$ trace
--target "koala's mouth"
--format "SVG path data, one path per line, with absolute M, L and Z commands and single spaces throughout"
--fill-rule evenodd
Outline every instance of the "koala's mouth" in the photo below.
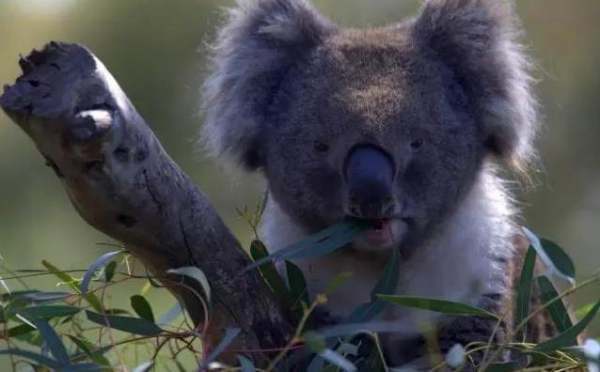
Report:
M 383 218 L 375 218 L 371 219 L 362 219 L 360 220 L 368 226 L 364 232 L 359 236 L 358 241 L 359 245 L 368 249 L 389 248 L 395 245 L 404 233 L 406 225 L 401 219 Z

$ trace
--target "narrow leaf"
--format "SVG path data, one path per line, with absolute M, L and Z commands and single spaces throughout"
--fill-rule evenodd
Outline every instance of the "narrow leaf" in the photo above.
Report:
M 46 305 L 42 306 L 34 306 L 17 310 L 20 314 L 31 320 L 34 319 L 49 319 L 59 317 L 64 317 L 71 316 L 79 312 L 81 309 L 73 306 L 63 305 Z
M 63 282 L 71 287 L 71 288 L 79 293 L 78 280 L 73 277 L 69 274 L 61 270 L 57 267 L 46 260 L 42 260 L 42 264 L 48 271 L 48 272 L 52 274 L 58 278 Z
M 561 273 L 569 278 L 574 279 L 576 274 L 575 266 L 573 262 L 567 253 L 557 244 L 547 239 L 541 238 L 540 240 L 542 247 L 553 263 L 556 269 Z
M 357 370 L 356 366 L 348 360 L 338 353 L 330 349 L 326 349 L 318 355 L 330 363 L 338 367 L 346 372 L 353 372 Z
M 90 311 L 86 311 L 87 318 L 93 322 L 110 328 L 134 334 L 146 336 L 152 336 L 159 335 L 163 330 L 155 324 L 144 319 L 112 315 L 104 315 L 96 313 Z
M 175 320 L 182 312 L 182 308 L 181 306 L 178 302 L 170 308 L 167 312 L 160 317 L 157 323 L 157 324 L 162 326 L 170 324 L 173 320 Z
M 115 261 L 111 261 L 106 267 L 104 271 L 104 278 L 106 282 L 110 282 L 113 278 L 116 270 L 117 264 L 117 262 Z
M 65 292 L 44 292 L 37 291 L 25 294 L 18 297 L 30 301 L 34 303 L 46 303 L 59 301 L 63 300 L 72 295 L 71 293 Z
M 529 306 L 531 297 L 532 283 L 536 259 L 536 250 L 531 246 L 529 246 L 524 261 L 521 271 L 520 278 L 517 287 L 517 293 L 515 315 L 516 324 L 520 324 L 529 314 Z M 526 335 L 526 326 L 522 334 Z
M 290 290 L 290 294 L 294 304 L 295 304 L 299 301 L 301 301 L 308 305 L 309 299 L 306 281 L 303 273 L 300 268 L 290 261 L 286 261 L 286 268 L 288 283 Z
M 272 262 L 260 266 L 259 269 L 261 274 L 277 297 L 282 303 L 289 302 L 289 297 L 290 295 L 283 279 L 279 274 L 279 273 Z M 257 261 L 268 257 L 268 251 L 262 242 L 258 240 L 255 240 L 251 242 L 250 251 L 253 260 Z
M 348 319 L 347 323 L 359 323 L 368 321 L 374 319 L 383 309 L 386 303 L 377 295 L 390 295 L 395 293 L 399 278 L 400 255 L 397 249 L 392 250 L 392 255 L 386 265 L 382 277 L 380 278 L 371 292 L 371 301 L 359 306 L 353 311 Z
M 110 362 L 99 352 L 95 352 L 91 351 L 96 347 L 91 342 L 84 338 L 76 337 L 72 335 L 68 335 L 69 339 L 86 355 L 93 361 L 101 365 L 106 366 L 110 366 Z
M 250 270 L 270 261 L 274 261 L 300 259 L 322 256 L 333 252 L 349 243 L 361 232 L 368 228 L 367 224 L 354 221 L 344 221 L 331 226 L 297 243 L 291 245 L 253 263 L 245 270 Z
M 36 327 L 40 333 L 45 342 L 53 356 L 62 364 L 70 364 L 70 360 L 65 347 L 61 339 L 54 330 L 46 321 L 42 320 L 30 320 Z
M 83 294 L 88 293 L 89 285 L 95 274 L 99 270 L 103 268 L 117 256 L 123 253 L 124 251 L 120 250 L 106 253 L 101 256 L 92 263 L 89 267 L 85 273 L 83 277 L 80 285 L 80 289 Z
M 526 236 L 544 264 L 547 267 L 550 274 L 556 276 L 569 282 L 569 283 L 573 283 L 575 275 L 575 268 L 569 256 L 557 245 L 547 240 L 540 240 L 537 235 L 523 226 L 523 231 Z
M 146 372 L 150 370 L 154 365 L 154 363 L 153 361 L 149 361 L 141 364 L 134 368 L 132 372 Z
M 151 306 L 148 302 L 143 296 L 139 295 L 135 295 L 130 297 L 131 306 L 138 316 L 153 323 L 155 322 L 154 315 Z
M 549 305 L 546 308 L 559 332 L 561 333 L 573 326 L 568 312 L 562 300 L 559 299 L 553 302 Z M 543 304 L 546 304 L 553 300 L 559 296 L 551 281 L 545 276 L 541 276 L 537 278 L 537 280 L 540 291 L 541 299 Z
M 171 269 L 167 271 L 167 273 L 176 274 L 186 276 L 191 278 L 198 282 L 201 286 L 206 296 L 207 302 L 210 302 L 211 298 L 211 290 L 208 279 L 202 270 L 197 267 L 193 266 L 189 266 L 185 267 L 181 267 L 176 269 Z
M 219 343 L 203 362 L 199 369 L 200 370 L 204 369 L 211 363 L 216 360 L 221 353 L 230 345 L 240 332 L 240 328 L 228 328 L 225 330 L 225 334 L 223 338 Z
M 469 305 L 445 300 L 406 296 L 382 295 L 377 295 L 378 298 L 402 306 L 427 310 L 454 316 L 476 316 L 494 318 L 499 318 L 495 314 L 483 309 Z
M 70 287 L 77 293 L 81 294 L 82 292 L 79 285 L 79 281 L 67 273 L 59 269 L 48 261 L 46 260 L 42 260 L 42 264 L 46 267 L 47 270 L 65 283 Z M 90 292 L 91 293 L 83 293 L 82 296 L 96 311 L 101 312 L 102 310 L 102 306 L 100 301 L 95 294 Z
M 27 334 L 35 330 L 35 328 L 27 324 L 21 324 L 19 325 L 11 328 L 7 330 L 8 336 L 11 337 L 16 337 Z
M 63 364 L 51 358 L 38 354 L 26 350 L 14 349 L 5 349 L 0 351 L 0 355 L 12 355 L 21 357 L 35 362 L 41 365 L 54 369 L 60 369 L 63 365 Z
M 244 356 L 238 354 L 237 358 L 240 364 L 241 372 L 254 372 L 257 370 L 256 369 L 252 361 Z
M 598 301 L 591 310 L 587 313 L 583 319 L 554 338 L 539 344 L 534 348 L 534 351 L 545 352 L 549 352 L 561 348 L 573 345 L 578 335 L 585 330 L 585 329 L 595 316 L 600 308 L 600 301 Z

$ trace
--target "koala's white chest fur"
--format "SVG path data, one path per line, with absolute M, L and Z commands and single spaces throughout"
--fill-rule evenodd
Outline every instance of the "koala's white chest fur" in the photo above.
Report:
M 497 266 L 498 258 L 508 260 L 512 255 L 512 238 L 515 233 L 510 203 L 499 180 L 491 170 L 485 170 L 460 206 L 439 232 L 424 245 L 415 249 L 415 254 L 401 265 L 397 294 L 432 297 L 475 304 L 482 295 L 488 293 L 503 293 L 506 289 L 507 278 L 501 267 Z M 329 297 L 327 308 L 336 316 L 345 317 L 357 306 L 370 300 L 370 292 L 382 274 L 388 257 L 379 253 L 360 252 L 343 249 L 329 256 L 308 260 L 300 260 L 296 262 L 304 271 L 311 294 L 322 293 L 335 276 L 345 272 L 352 273 L 352 277 Z M 263 238 L 271 251 L 275 251 L 302 239 L 306 234 L 271 199 L 265 212 L 263 227 Z M 405 320 L 410 329 L 412 324 L 436 319 L 428 312 L 412 312 L 392 306 L 383 315 L 383 319 L 394 321 Z

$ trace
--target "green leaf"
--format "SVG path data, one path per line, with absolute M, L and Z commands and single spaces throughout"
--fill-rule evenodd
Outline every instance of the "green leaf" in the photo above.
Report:
M 486 310 L 469 305 L 445 300 L 408 296 L 382 295 L 377 295 L 378 298 L 402 306 L 427 310 L 454 316 L 478 316 L 498 319 L 498 316 Z
M 43 306 L 34 306 L 25 308 L 18 310 L 18 313 L 24 316 L 28 319 L 49 319 L 59 317 L 64 317 L 71 316 L 78 313 L 81 309 L 73 306 L 63 305 L 45 305 Z
M 200 284 L 203 290 L 206 297 L 207 302 L 210 302 L 211 298 L 211 291 L 208 279 L 204 273 L 200 268 L 193 266 L 189 266 L 183 267 L 168 270 L 167 273 L 175 274 L 185 276 L 193 279 Z
M 95 274 L 99 270 L 103 268 L 116 257 L 125 252 L 122 250 L 105 253 L 97 259 L 89 266 L 82 279 L 80 286 L 79 286 L 81 293 L 86 294 L 89 288 L 89 285 Z
M 291 301 L 290 294 L 286 286 L 284 281 L 276 269 L 274 264 L 272 262 L 260 266 L 259 268 L 260 272 L 278 299 L 283 303 L 287 303 L 291 306 Z M 257 261 L 268 257 L 268 251 L 262 242 L 258 240 L 255 240 L 251 242 L 250 251 L 253 260 Z
M 37 319 L 39 320 L 30 320 L 36 327 L 40 333 L 52 355 L 56 358 L 59 363 L 67 365 L 71 363 L 65 347 L 61 339 L 54 330 L 46 321 Z
M 216 360 L 221 353 L 228 347 L 239 334 L 241 330 L 238 328 L 227 328 L 225 331 L 225 335 L 219 343 L 213 350 L 205 359 L 198 370 L 203 370 L 211 363 Z
M 529 306 L 531 297 L 532 283 L 536 259 L 536 250 L 530 245 L 527 251 L 522 268 L 517 289 L 515 316 L 516 324 L 520 324 L 529 314 Z M 523 331 L 524 338 L 526 334 L 526 326 Z
M 150 370 L 154 365 L 154 363 L 153 361 L 149 361 L 141 364 L 134 368 L 132 372 L 146 372 Z
M 327 345 L 324 337 L 316 332 L 310 331 L 304 334 L 303 337 L 307 347 L 313 352 L 318 354 L 326 349 Z
M 538 238 L 538 236 L 527 228 L 523 227 L 523 231 L 533 247 L 537 252 L 542 261 L 548 269 L 549 273 L 558 277 L 566 280 L 570 283 L 573 283 L 575 276 L 575 267 L 572 261 L 565 251 L 556 244 L 548 240 Z
M 63 282 L 71 287 L 75 291 L 79 292 L 78 280 L 73 277 L 67 273 L 59 269 L 48 261 L 46 260 L 42 260 L 42 265 L 47 269 L 49 273 L 53 274 Z
M 540 352 L 548 352 L 573 345 L 578 335 L 585 330 L 585 329 L 595 316 L 600 308 L 600 301 L 598 301 L 591 310 L 587 313 L 583 319 L 554 338 L 536 345 L 533 350 Z
M 60 370 L 64 366 L 59 362 L 51 358 L 25 350 L 15 349 L 7 349 L 3 350 L 0 350 L 0 355 L 12 355 L 21 357 L 35 362 L 39 364 L 56 370 Z
M 254 372 L 257 370 L 256 369 L 252 361 L 244 356 L 238 354 L 237 358 L 240 364 L 241 372 Z
M 67 335 L 72 342 L 86 355 L 93 361 L 103 366 L 110 366 L 110 362 L 103 356 L 101 352 L 94 352 L 92 351 L 96 346 L 86 339 L 82 337 L 78 337 L 71 335 Z
M 294 304 L 296 304 L 299 300 L 305 303 L 305 304 L 309 304 L 309 298 L 306 281 L 303 273 L 300 268 L 290 261 L 286 261 L 286 269 L 288 282 L 290 290 L 290 294 Z
M 113 278 L 116 270 L 117 264 L 117 262 L 115 261 L 111 261 L 106 267 L 104 271 L 104 278 L 106 282 L 111 282 L 111 281 Z
M 16 326 L 9 329 L 7 331 L 9 337 L 16 337 L 27 334 L 33 331 L 35 331 L 35 328 L 27 324 L 22 324 L 17 326 Z
M 275 261 L 299 259 L 303 259 L 322 256 L 333 252 L 343 247 L 349 243 L 359 234 L 369 227 L 367 224 L 352 220 L 353 221 L 346 221 L 335 224 L 297 243 L 291 245 L 255 262 L 247 267 L 246 271 L 251 270 L 271 261 Z
M 39 303 L 46 303 L 59 301 L 63 300 L 72 295 L 71 293 L 65 292 L 51 292 L 31 291 L 27 291 L 29 292 L 15 296 L 14 299 L 24 300 L 28 302 Z
M 183 309 L 182 309 L 181 305 L 177 302 L 176 304 L 172 306 L 169 310 L 160 317 L 157 323 L 159 325 L 168 325 L 174 320 L 181 314 Z
M 156 336 L 163 332 L 163 330 L 155 324 L 144 319 L 112 315 L 104 315 L 96 313 L 90 311 L 86 311 L 87 318 L 93 322 L 110 328 L 134 334 L 145 336 Z
M 513 362 L 507 362 L 505 363 L 495 363 L 490 365 L 486 368 L 485 372 L 511 372 L 516 371 L 519 369 L 519 365 L 517 363 Z
M 76 293 L 81 294 L 84 299 L 97 311 L 102 312 L 102 306 L 100 301 L 95 294 L 91 293 L 84 293 L 80 290 L 79 281 L 67 273 L 59 269 L 48 261 L 46 260 L 42 260 L 42 264 L 46 267 L 47 270 L 72 288 Z
M 576 275 L 576 271 L 575 266 L 573 262 L 567 253 L 557 244 L 547 239 L 541 238 L 540 240 L 542 247 L 553 263 L 555 267 L 559 272 L 568 277 L 574 279 Z
M 553 302 L 549 305 L 546 308 L 559 332 L 561 333 L 573 326 L 568 312 L 562 300 L 558 300 Z M 540 292 L 542 303 L 545 305 L 559 296 L 551 281 L 545 276 L 539 276 L 537 280 Z
M 327 348 L 318 355 L 324 359 L 328 362 L 346 372 L 352 372 L 357 371 L 356 366 L 347 359 L 338 353 L 332 350 Z
M 349 323 L 365 322 L 374 318 L 384 309 L 385 302 L 377 296 L 380 295 L 391 295 L 396 291 L 399 275 L 400 257 L 398 249 L 392 250 L 392 255 L 386 265 L 382 277 L 380 278 L 371 292 L 371 302 L 363 304 L 356 308 L 351 314 L 348 320 Z
M 575 315 L 577 319 L 581 319 L 582 318 L 592 309 L 595 304 L 594 303 L 590 303 L 585 305 L 584 305 L 579 308 L 575 311 Z
M 151 306 L 145 298 L 141 295 L 133 295 L 130 299 L 131 305 L 133 309 L 139 317 L 151 322 L 155 323 L 154 315 Z

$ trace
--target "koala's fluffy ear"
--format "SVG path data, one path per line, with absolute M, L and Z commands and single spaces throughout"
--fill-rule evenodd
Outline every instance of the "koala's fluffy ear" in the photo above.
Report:
M 210 152 L 214 155 L 227 155 L 248 169 L 256 169 L 264 164 L 262 142 L 265 134 L 263 130 L 272 99 L 290 67 L 297 63 L 329 34 L 334 31 L 334 26 L 317 12 L 309 3 L 303 0 L 238 0 L 236 6 L 228 11 L 228 18 L 218 34 L 212 55 L 212 73 L 204 85 L 203 100 L 206 117 L 203 129 L 203 137 Z
M 413 29 L 419 46 L 432 51 L 454 71 L 457 79 L 465 91 L 472 105 L 477 119 L 482 127 L 483 137 L 490 149 L 501 158 L 518 169 L 523 169 L 534 155 L 533 142 L 536 130 L 536 102 L 531 90 L 532 79 L 530 75 L 530 65 L 517 40 L 518 30 L 512 4 L 509 0 L 430 0 L 425 3 Z

